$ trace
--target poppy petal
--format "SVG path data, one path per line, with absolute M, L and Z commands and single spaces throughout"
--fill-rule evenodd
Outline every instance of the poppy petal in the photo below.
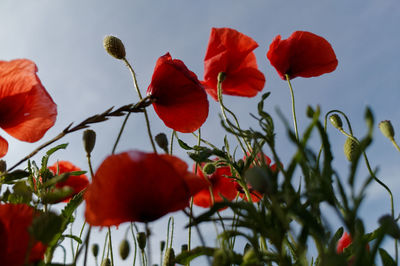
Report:
M 156 99 L 153 105 L 157 114 L 166 126 L 180 132 L 187 133 L 193 132 L 199 128 L 205 121 L 208 115 L 208 111 L 209 107 L 207 97 L 203 87 L 198 80 L 196 75 L 187 68 L 182 61 L 176 59 L 172 59 L 169 53 L 158 59 L 154 72 L 151 83 L 148 88 L 147 93 Z
M 32 61 L 24 59 L 19 59 L 8 62 L 0 61 L 0 118 L 1 116 L 0 126 L 10 135 L 20 140 L 30 142 L 34 142 L 42 138 L 48 129 L 54 125 L 56 119 L 57 111 L 56 105 L 41 83 L 36 74 L 37 70 L 36 66 Z
M 217 77 L 220 72 L 224 72 L 226 77 L 222 85 L 222 93 L 230 95 L 249 97 L 255 96 L 258 92 L 262 90 L 265 84 L 265 78 L 261 71 L 259 71 L 254 53 L 252 51 L 259 46 L 253 39 L 233 29 L 227 28 L 212 28 L 208 45 L 204 61 L 204 81 L 202 82 L 205 86 L 207 93 L 211 95 L 218 102 L 217 91 Z
M 3 157 L 7 154 L 8 148 L 8 144 L 7 140 L 6 140 L 2 137 L 0 135 L 0 158 Z
M 280 35 L 276 36 L 271 44 L 268 51 L 267 56 L 271 64 L 275 68 L 282 79 L 286 80 L 286 73 L 292 79 L 296 77 L 313 77 L 334 71 L 338 64 L 336 56 L 332 47 L 328 41 L 321 37 L 310 32 L 302 31 L 296 31 L 287 40 L 282 40 Z

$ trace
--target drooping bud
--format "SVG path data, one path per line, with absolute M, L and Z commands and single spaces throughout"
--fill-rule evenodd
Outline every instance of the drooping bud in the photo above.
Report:
M 390 121 L 388 120 L 383 120 L 385 121 L 381 121 L 378 126 L 380 130 L 384 136 L 391 140 L 395 139 L 394 138 L 395 133 L 392 125 Z
M 163 262 L 163 266 L 174 266 L 175 264 L 175 253 L 173 249 L 174 248 L 168 248 L 165 253 L 164 259 Z
M 101 266 L 111 266 L 111 260 L 108 258 L 107 258 L 103 260 L 101 264 Z
M 259 192 L 264 193 L 268 192 L 268 190 L 271 186 L 271 181 L 266 170 L 261 167 L 257 166 L 250 168 L 245 172 L 245 178 L 246 182 L 250 184 L 252 188 Z
M 161 241 L 160 244 L 160 251 L 163 252 L 165 248 L 166 242 L 165 241 Z
M 224 72 L 219 72 L 218 77 L 217 75 L 217 80 L 220 84 L 221 83 L 225 80 L 226 76 L 226 73 Z
M 7 168 L 7 165 L 5 161 L 4 160 L 0 160 L 0 173 L 2 173 L 6 172 Z
M 213 163 L 206 163 L 203 168 L 202 170 L 204 174 L 208 175 L 212 175 L 216 170 L 215 164 Z
M 139 232 L 137 236 L 137 241 L 140 249 L 143 250 L 144 250 L 146 246 L 147 236 L 146 238 L 146 233 L 144 232 Z
M 334 114 L 330 116 L 329 119 L 331 123 L 334 127 L 338 129 L 342 129 L 343 125 L 342 121 L 339 115 L 335 114 Z
M 348 137 L 345 142 L 344 147 L 344 153 L 347 159 L 352 162 L 356 159 L 360 151 L 359 143 L 358 143 L 353 139 L 349 137 Z
M 118 38 L 114 36 L 109 35 L 105 37 L 103 41 L 103 45 L 108 54 L 109 54 L 115 58 L 118 59 L 124 59 L 126 55 L 125 48 L 121 40 Z
M 95 145 L 96 139 L 96 135 L 95 131 L 91 130 L 92 129 L 88 129 L 83 132 L 83 142 L 84 148 L 87 154 L 90 154 L 92 151 Z
M 120 244 L 119 247 L 119 253 L 122 259 L 123 260 L 124 260 L 129 256 L 130 250 L 130 246 L 128 241 L 126 240 L 128 239 L 123 239 Z
M 158 146 L 162 149 L 167 153 L 168 153 L 168 141 L 167 137 L 164 133 L 160 133 L 155 136 L 155 140 Z
M 93 256 L 96 257 L 98 256 L 99 249 L 99 245 L 97 244 L 93 244 L 92 246 L 92 250 L 91 248 Z

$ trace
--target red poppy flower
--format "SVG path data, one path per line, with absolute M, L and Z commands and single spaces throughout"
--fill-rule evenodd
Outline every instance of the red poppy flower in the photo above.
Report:
M 197 169 L 197 175 L 207 181 L 208 187 L 198 192 L 193 198 L 193 203 L 198 206 L 206 208 L 212 206 L 212 200 L 210 192 L 210 186 L 213 194 L 214 202 L 222 202 L 224 198 L 228 200 L 232 200 L 237 196 L 237 191 L 233 179 L 228 177 L 232 175 L 231 172 L 230 167 L 227 166 L 217 167 L 214 173 L 206 177 L 200 167 L 204 167 L 205 163 L 204 163 L 199 167 Z M 192 169 L 195 170 L 195 164 Z
M 251 38 L 233 29 L 227 28 L 212 28 L 208 45 L 204 61 L 204 79 L 203 83 L 206 87 L 206 91 L 218 102 L 217 89 L 217 77 L 220 72 L 224 72 L 226 75 L 222 85 L 222 94 L 250 97 L 254 96 L 263 89 L 265 82 L 265 78 L 261 71 L 259 71 L 253 50 L 259 45 Z
M 258 202 L 262 199 L 263 195 L 259 192 L 252 188 L 250 184 L 247 184 L 253 202 Z M 271 159 L 266 155 L 264 155 L 264 161 L 265 165 L 269 166 L 269 167 L 273 172 L 277 171 L 277 166 L 276 164 L 270 165 L 271 161 Z M 261 158 L 262 153 L 260 153 L 254 158 L 254 162 L 251 164 L 250 168 L 254 165 L 261 165 L 262 163 L 262 156 Z M 236 184 L 236 188 L 240 194 L 238 195 L 245 200 L 247 200 L 246 194 L 245 193 L 242 187 L 237 183 Z M 246 160 L 246 156 L 244 156 L 243 160 Z
M 203 179 L 187 171 L 187 164 L 178 158 L 173 156 L 164 154 L 160 155 L 152 153 L 146 153 L 138 151 L 129 151 L 120 154 L 112 155 L 106 158 L 100 166 L 95 175 L 84 196 L 86 203 L 86 209 L 85 214 L 87 222 L 92 225 L 99 226 L 106 226 L 117 225 L 128 221 L 149 222 L 157 219 L 168 213 L 183 209 L 188 206 L 190 197 L 194 195 L 207 185 Z
M 0 127 L 9 134 L 19 140 L 29 142 L 35 142 L 42 138 L 48 129 L 54 125 L 57 114 L 57 110 L 56 105 L 41 83 L 36 74 L 37 70 L 36 66 L 32 61 L 24 59 L 8 61 L 0 61 Z M 8 152 L 8 143 L 4 138 L 0 136 L 0 157 L 2 157 Z
M 205 121 L 208 115 L 209 106 L 206 94 L 203 87 L 194 73 L 189 70 L 181 60 L 172 59 L 169 53 L 159 58 L 156 64 L 150 85 L 147 90 L 147 94 L 152 96 L 155 100 L 153 106 L 157 114 L 166 126 L 180 132 L 187 133 L 195 132 Z
M 14 266 L 23 266 L 28 255 L 28 261 L 32 263 L 42 260 L 46 247 L 40 242 L 33 240 L 28 231 L 35 214 L 35 210 L 30 206 L 23 204 L 0 204 L 0 257 L 1 265 Z
M 73 194 L 60 201 L 65 202 L 69 202 L 72 198 L 73 196 L 77 194 L 88 186 L 89 182 L 88 178 L 87 176 L 83 174 L 84 175 L 73 176 L 69 176 L 67 180 L 62 182 L 58 182 L 55 187 L 60 188 L 65 187 L 67 186 L 72 188 L 74 192 L 73 193 Z M 57 174 L 67 173 L 75 171 L 80 171 L 82 170 L 71 163 L 67 161 L 60 161 L 47 168 L 56 175 Z
M 352 242 L 352 240 L 349 234 L 346 233 L 348 232 L 344 232 L 344 233 L 340 239 L 339 240 L 337 246 L 337 252 L 338 254 L 342 253 L 344 249 L 348 247 Z
M 276 36 L 272 43 L 271 42 L 267 56 L 271 64 L 275 68 L 282 79 L 286 80 L 286 73 L 290 79 L 297 77 L 313 77 L 334 71 L 338 65 L 338 61 L 332 47 L 328 41 L 321 37 L 312 33 L 304 31 L 296 31 L 287 40 L 282 40 L 280 35 Z

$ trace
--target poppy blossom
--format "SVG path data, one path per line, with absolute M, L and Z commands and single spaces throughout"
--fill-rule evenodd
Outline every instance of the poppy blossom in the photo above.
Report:
M 286 81 L 286 73 L 291 80 L 296 77 L 313 77 L 334 71 L 339 64 L 334 51 L 329 42 L 322 37 L 319 36 L 310 32 L 302 31 L 295 31 L 288 39 L 282 40 L 280 35 L 276 36 L 272 43 L 270 44 L 267 56 L 272 66 L 275 68 L 282 79 Z
M 344 232 L 342 236 L 339 240 L 337 246 L 337 252 L 338 254 L 342 253 L 344 249 L 348 247 L 352 242 L 352 240 L 350 236 L 347 232 Z
M 48 129 L 53 126 L 56 120 L 57 112 L 57 108 L 51 97 L 42 85 L 40 80 L 36 74 L 38 69 L 32 61 L 25 59 L 18 59 L 7 62 L 5 61 L 0 61 L 0 127 L 9 134 L 19 140 L 29 142 L 35 142 L 42 138 Z M 2 157 L 8 152 L 8 143 L 4 138 L 0 136 L 0 157 Z
M 258 202 L 262 199 L 263 195 L 258 191 L 252 188 L 251 184 L 247 184 L 251 197 L 253 202 Z M 265 165 L 269 167 L 271 171 L 276 172 L 277 170 L 277 165 L 275 164 L 270 165 L 271 161 L 271 159 L 266 155 L 264 155 L 264 161 Z M 258 153 L 254 160 L 250 166 L 250 168 L 256 165 L 262 165 L 262 153 Z M 243 199 L 247 200 L 246 194 L 245 193 L 242 187 L 236 182 L 236 188 L 240 194 L 238 195 Z M 242 159 L 246 160 L 247 156 L 246 156 Z
M 187 68 L 181 60 L 173 59 L 168 53 L 159 58 L 156 64 L 150 85 L 147 90 L 147 94 L 152 96 L 154 100 L 153 106 L 157 114 L 167 127 L 183 133 L 190 133 L 200 128 L 207 118 L 209 109 L 209 105 L 206 93 L 202 85 L 195 74 Z
M 88 178 L 86 175 L 82 174 L 83 175 L 74 176 L 70 175 L 66 181 L 59 182 L 55 185 L 57 189 L 58 188 L 62 188 L 67 186 L 72 188 L 73 190 L 73 194 L 61 200 L 63 202 L 69 202 L 72 198 L 73 196 L 77 194 L 88 186 L 89 182 Z M 49 167 L 48 167 L 51 172 L 56 175 L 57 174 L 67 173 L 77 171 L 81 171 L 81 169 L 71 163 L 67 161 L 59 161 L 53 165 Z
M 195 205 L 207 208 L 213 205 L 210 190 L 211 187 L 214 200 L 214 202 L 222 202 L 224 198 L 228 200 L 232 200 L 237 196 L 237 191 L 233 179 L 228 177 L 232 176 L 231 172 L 230 167 L 226 166 L 216 167 L 215 172 L 210 175 L 205 176 L 201 168 L 205 165 L 204 163 L 197 167 L 197 175 L 207 181 L 208 187 L 198 192 L 193 198 L 193 202 Z M 195 165 L 193 167 L 195 170 Z
M 42 243 L 34 240 L 31 236 L 28 230 L 35 216 L 35 210 L 30 206 L 23 204 L 0 204 L 0 260 L 2 265 L 15 266 L 26 265 L 25 260 L 31 263 L 37 262 L 43 259 L 43 256 L 46 249 L 45 245 Z
M 208 45 L 204 61 L 204 79 L 203 83 L 206 87 L 206 91 L 218 102 L 217 85 L 217 79 L 220 72 L 225 72 L 225 78 L 222 84 L 222 93 L 230 95 L 250 97 L 254 96 L 263 89 L 265 82 L 265 77 L 258 69 L 255 55 L 252 51 L 259 46 L 253 39 L 233 29 L 227 28 L 212 28 Z
M 174 156 L 165 154 L 161 155 L 153 153 L 146 153 L 138 151 L 130 151 L 118 154 L 111 155 L 104 160 L 98 169 L 84 196 L 86 203 L 86 207 L 85 216 L 88 223 L 97 226 L 106 226 L 117 225 L 128 221 L 149 222 L 157 219 L 168 213 L 181 210 L 188 206 L 190 198 L 207 185 L 205 181 L 187 170 L 187 164 L 180 159 Z

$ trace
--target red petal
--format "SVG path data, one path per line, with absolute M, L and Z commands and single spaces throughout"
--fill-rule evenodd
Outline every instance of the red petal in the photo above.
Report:
M 135 151 L 130 151 L 123 153 L 109 156 L 103 162 L 97 171 L 93 180 L 92 184 L 90 184 L 85 194 L 86 208 L 85 214 L 87 222 L 92 225 L 105 226 L 118 225 L 123 222 L 130 221 L 149 222 L 157 219 L 167 213 L 182 209 L 188 206 L 189 199 L 192 195 L 190 190 L 198 186 L 192 185 L 190 180 L 196 178 L 186 171 L 187 166 L 183 161 L 176 157 L 168 155 L 160 155 Z
M 282 40 L 280 35 L 277 36 L 270 45 L 267 57 L 275 68 L 282 79 L 286 79 L 285 75 L 288 74 L 291 80 L 292 79 L 299 76 L 302 77 L 313 77 L 334 71 L 336 69 L 338 62 L 332 46 L 323 38 L 310 32 L 300 31 L 296 31 L 287 40 Z
M 194 73 L 187 69 L 183 62 L 179 60 L 172 60 L 168 52 L 167 54 L 159 58 L 156 64 L 151 84 L 148 86 L 147 94 L 151 94 L 156 100 L 153 104 L 155 111 L 166 126 L 180 132 L 187 133 L 197 130 L 205 121 L 208 115 L 208 102 L 206 94 L 201 84 Z
M 253 39 L 233 29 L 225 28 L 218 29 L 213 28 L 210 35 L 210 38 L 204 62 L 204 66 L 205 70 L 203 83 L 206 87 L 206 91 L 217 101 L 217 77 L 220 72 L 224 72 L 227 76 L 222 84 L 222 92 L 226 94 L 239 96 L 252 97 L 264 88 L 265 81 L 265 77 L 258 69 L 254 53 L 252 52 L 258 45 Z
M 4 138 L 0 136 L 0 158 L 5 156 L 8 150 L 8 143 Z
M 4 129 L 7 133 L 20 140 L 30 142 L 34 142 L 38 140 L 45 134 L 48 129 L 54 125 L 57 113 L 56 105 L 41 83 L 36 74 L 37 70 L 36 65 L 31 61 L 23 59 L 8 62 L 0 61 L 0 127 Z

